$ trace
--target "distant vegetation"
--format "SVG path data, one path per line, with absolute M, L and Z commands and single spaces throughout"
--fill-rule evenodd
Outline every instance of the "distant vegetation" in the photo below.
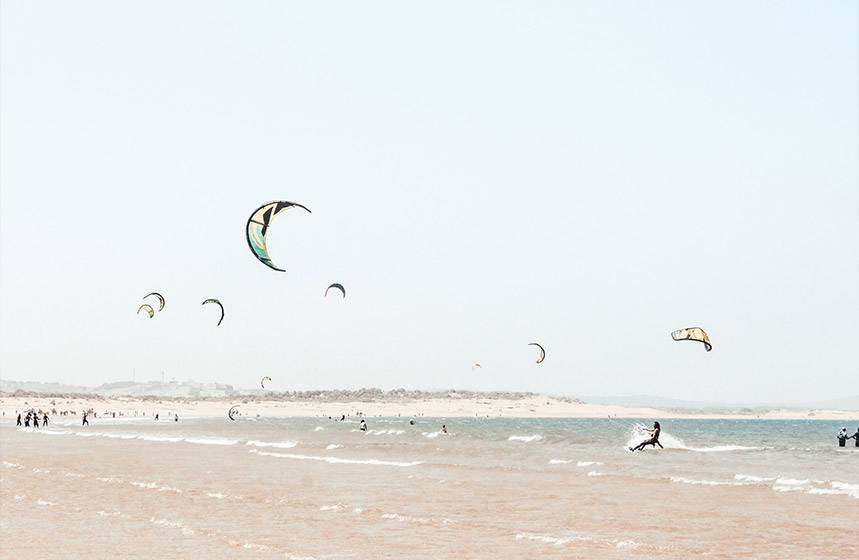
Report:
M 136 383 L 127 381 L 104 384 L 93 388 L 52 383 L 0 381 L 0 396 L 31 397 L 39 396 L 66 399 L 94 398 L 98 399 L 127 397 L 144 400 L 197 401 L 217 401 L 226 398 L 243 400 L 247 402 L 276 401 L 283 402 L 403 402 L 446 398 L 459 399 L 520 400 L 542 396 L 531 392 L 479 392 L 455 389 L 426 391 L 419 390 L 366 388 L 350 390 L 273 391 L 257 389 L 236 390 L 231 385 L 213 384 L 202 384 L 191 381 L 162 383 L 158 382 Z M 583 401 L 565 397 L 551 397 L 557 401 L 579 403 Z

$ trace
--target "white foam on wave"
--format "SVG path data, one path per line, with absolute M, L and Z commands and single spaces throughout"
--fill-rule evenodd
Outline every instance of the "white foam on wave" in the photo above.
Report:
M 394 513 L 384 513 L 381 518 L 425 525 L 428 524 L 437 524 L 446 525 L 454 523 L 453 519 L 445 518 L 440 520 L 433 518 L 416 517 Z
M 145 441 L 160 442 L 170 442 L 172 443 L 181 441 L 185 438 L 179 437 L 153 436 L 148 435 L 144 435 L 140 436 L 137 436 L 137 438 Z
M 602 473 L 595 471 L 589 471 L 587 474 L 588 477 L 594 477 L 603 476 L 603 473 Z
M 267 448 L 267 447 L 278 448 L 293 448 L 297 446 L 298 442 L 287 441 L 274 443 L 272 442 L 265 442 L 253 440 L 252 441 L 248 441 L 246 445 L 251 445 L 253 446 Z
M 740 485 L 740 483 L 724 481 L 700 480 L 701 479 L 691 479 L 684 477 L 679 477 L 671 476 L 669 480 L 680 483 L 697 485 L 714 486 L 736 486 Z
M 439 431 L 435 432 L 422 432 L 422 435 L 427 438 L 433 438 L 437 437 L 442 433 Z
M 580 467 L 591 466 L 596 466 L 603 465 L 603 463 L 598 461 L 578 461 L 576 466 Z
M 779 477 L 775 482 L 775 484 L 785 486 L 803 486 L 808 485 L 812 482 L 807 479 L 795 479 L 784 477 Z
M 386 430 L 371 430 L 367 433 L 373 434 L 380 435 L 400 435 L 404 433 L 404 430 L 390 429 Z
M 51 429 L 34 430 L 31 428 L 26 430 L 29 431 L 46 435 L 68 435 L 73 432 L 63 430 Z
M 520 533 L 515 536 L 516 540 L 526 540 L 537 541 L 557 545 L 561 545 L 576 542 L 593 542 L 594 538 L 581 536 L 571 537 L 556 537 L 547 535 L 532 533 Z
M 332 457 L 324 457 L 304 455 L 276 453 L 253 450 L 248 451 L 251 453 L 257 453 L 262 456 L 269 456 L 281 458 L 286 458 L 300 460 L 312 460 L 325 462 L 335 464 L 359 464 L 379 466 L 412 467 L 421 464 L 421 462 L 405 462 L 383 461 L 372 459 L 347 459 Z
M 651 546 L 639 543 L 629 540 L 607 539 L 599 539 L 587 536 L 571 536 L 561 537 L 536 533 L 525 532 L 515 535 L 516 540 L 527 540 L 541 542 L 558 546 L 574 543 L 592 543 L 607 547 L 613 547 L 617 549 L 630 550 L 642 547 L 658 550 L 671 550 L 671 547 Z
M 752 483 L 756 483 L 771 482 L 777 479 L 774 477 L 762 477 L 751 475 L 735 474 L 733 479 L 745 482 Z
M 207 496 L 212 498 L 221 499 L 225 498 L 225 494 L 221 493 L 217 493 L 207 492 L 206 494 Z
M 326 447 L 327 450 L 331 450 L 339 448 L 341 448 L 344 446 L 337 444 L 331 444 Z
M 786 477 L 778 477 L 772 485 L 772 490 L 780 492 L 803 492 L 808 494 L 825 495 L 844 495 L 859 499 L 859 484 L 836 481 L 814 481 L 806 479 L 794 479 Z
M 116 478 L 111 475 L 112 476 L 106 477 L 96 477 L 96 480 L 109 483 L 122 483 L 123 481 L 122 479 Z
M 22 466 L 18 463 L 9 462 L 4 460 L 2 465 L 12 468 L 16 468 L 20 469 L 25 468 Z
M 320 511 L 335 511 L 347 508 L 344 504 L 338 502 L 337 504 L 331 505 L 327 505 L 320 507 Z
M 320 426 L 316 426 L 313 431 L 316 432 L 325 430 L 324 429 L 324 427 Z
M 185 441 L 189 443 L 211 445 L 234 445 L 238 443 L 238 440 L 220 439 L 196 439 L 186 438 Z
M 509 437 L 507 441 L 520 441 L 527 442 L 538 441 L 544 439 L 543 436 L 535 434 L 530 436 L 520 436 L 514 435 Z
M 836 481 L 833 481 L 829 483 L 832 488 L 839 491 L 844 494 L 849 495 L 855 498 L 859 498 L 859 484 L 853 483 L 848 483 Z
M 572 460 L 565 460 L 553 459 L 549 461 L 549 464 L 568 464 L 572 462 Z
M 196 531 L 180 522 L 172 522 L 162 518 L 158 519 L 152 517 L 149 522 L 157 525 L 173 527 L 181 529 L 182 533 L 187 536 L 191 536 L 196 534 Z
M 37 503 L 39 505 L 48 506 L 52 506 L 57 505 L 53 502 L 42 500 L 38 500 Z

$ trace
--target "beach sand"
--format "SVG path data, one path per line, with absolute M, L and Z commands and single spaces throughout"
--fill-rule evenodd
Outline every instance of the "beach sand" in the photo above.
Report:
M 583 403 L 544 396 L 534 396 L 521 399 L 463 398 L 454 393 L 445 398 L 417 399 L 389 399 L 365 402 L 322 402 L 314 400 L 285 401 L 262 397 L 238 396 L 230 398 L 209 399 L 105 397 L 94 395 L 77 395 L 67 398 L 34 394 L 23 396 L 0 393 L 0 414 L 6 417 L 31 409 L 56 412 L 93 410 L 97 415 L 138 416 L 152 416 L 211 417 L 224 416 L 232 406 L 238 405 L 240 414 L 246 416 L 275 417 L 327 417 L 352 416 L 358 413 L 372 417 L 422 417 L 436 418 L 459 417 L 554 418 L 624 418 L 663 419 L 667 418 L 796 420 L 805 419 L 854 421 L 859 418 L 859 411 L 836 410 L 780 409 L 750 411 L 694 410 L 663 409 Z

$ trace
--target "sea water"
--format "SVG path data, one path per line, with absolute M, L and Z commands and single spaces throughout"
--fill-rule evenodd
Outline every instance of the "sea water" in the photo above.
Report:
M 47 428 L 21 429 L 4 420 L 0 428 L 0 557 L 125 558 L 203 558 L 227 555 L 232 558 L 452 559 L 475 558 L 859 558 L 859 447 L 838 448 L 834 437 L 844 422 L 749 420 L 662 420 L 661 449 L 627 450 L 646 437 L 636 419 L 592 419 L 416 418 L 366 418 L 368 430 L 362 433 L 357 419 L 239 417 L 234 423 L 225 417 L 154 421 L 146 418 L 91 419 L 89 427 L 59 417 Z

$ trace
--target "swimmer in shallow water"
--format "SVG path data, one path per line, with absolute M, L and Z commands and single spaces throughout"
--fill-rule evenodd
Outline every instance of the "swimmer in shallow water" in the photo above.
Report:
M 652 437 L 644 441 L 634 448 L 630 448 L 630 451 L 638 451 L 642 450 L 647 445 L 651 445 L 655 447 L 657 444 L 660 448 L 664 448 L 663 447 L 658 440 L 661 430 L 659 422 L 655 421 L 653 425 L 653 429 L 644 428 L 645 431 L 651 432 Z

